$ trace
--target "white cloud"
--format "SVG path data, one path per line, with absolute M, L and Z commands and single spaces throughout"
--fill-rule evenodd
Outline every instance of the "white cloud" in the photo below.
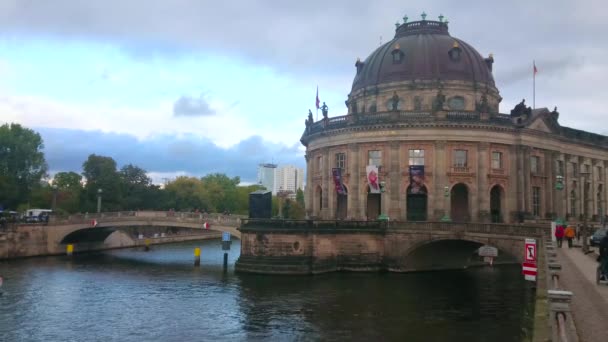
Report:
M 173 104 L 169 101 L 158 103 L 157 107 L 148 109 L 140 108 L 116 107 L 105 105 L 92 104 L 88 106 L 76 105 L 58 102 L 52 99 L 28 96 L 0 96 L 0 117 L 3 121 L 20 123 L 27 126 L 34 127 L 62 128 L 113 133 L 123 133 L 132 135 L 142 139 L 161 134 L 193 134 L 203 136 L 219 146 L 226 147 L 232 146 L 256 133 L 248 119 L 238 111 L 225 104 L 212 104 L 213 108 L 218 108 L 218 115 L 207 117 L 174 117 L 172 111 Z

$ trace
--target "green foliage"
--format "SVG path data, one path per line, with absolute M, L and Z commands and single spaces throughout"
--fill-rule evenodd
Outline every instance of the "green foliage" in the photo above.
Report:
M 30 129 L 25 128 L 18 124 L 5 124 L 0 127 L 0 204 L 7 208 L 15 208 L 20 204 L 28 201 L 31 193 L 40 183 L 41 180 L 46 176 L 47 166 L 42 150 L 44 145 L 42 139 L 39 134 Z
M 283 217 L 287 219 L 294 219 L 301 220 L 305 218 L 305 209 L 297 200 L 295 201 L 291 199 L 286 199 L 283 205 Z
M 121 181 L 122 207 L 123 209 L 132 210 L 142 209 L 151 207 L 148 199 L 155 190 L 151 188 L 152 184 L 152 180 L 147 175 L 145 169 L 129 164 L 122 167 L 119 173 Z
M 59 172 L 53 176 L 52 186 L 55 187 L 52 191 L 56 197 L 56 211 L 63 213 L 75 213 L 81 211 L 81 203 L 83 191 L 82 180 L 82 176 L 74 172 Z
M 304 193 L 302 189 L 298 188 L 296 192 L 296 201 L 300 206 L 304 208 L 305 206 L 305 202 Z
M 121 201 L 122 193 L 122 182 L 116 169 L 116 163 L 111 157 L 99 156 L 91 154 L 83 164 L 83 175 L 86 179 L 86 183 L 84 192 L 85 206 L 88 211 L 95 211 L 99 189 L 101 189 L 102 205 L 103 211 L 113 211 L 122 209 Z

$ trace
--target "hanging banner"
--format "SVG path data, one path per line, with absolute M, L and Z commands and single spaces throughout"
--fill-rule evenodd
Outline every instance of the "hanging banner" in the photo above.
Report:
M 341 195 L 345 195 L 346 193 L 345 188 L 342 182 L 341 173 L 341 169 L 339 168 L 332 168 L 332 174 L 335 186 L 336 192 Z
M 426 191 L 424 187 L 424 165 L 409 165 L 410 188 L 410 192 L 408 193 L 415 194 L 424 194 Z
M 366 168 L 367 177 L 369 188 L 369 193 L 375 194 L 379 194 L 380 192 L 379 179 L 378 171 L 378 167 L 374 165 L 368 165 Z

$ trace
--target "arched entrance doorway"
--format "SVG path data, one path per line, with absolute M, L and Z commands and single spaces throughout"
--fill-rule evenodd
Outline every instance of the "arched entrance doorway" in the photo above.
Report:
M 451 194 L 450 193 L 451 201 L 451 219 L 456 222 L 467 222 L 470 220 L 469 207 L 469 197 L 467 185 L 459 183 L 452 187 Z
M 347 206 L 348 194 L 348 190 L 345 185 L 344 188 L 344 194 L 337 194 L 336 216 L 336 219 L 346 219 L 347 215 Z
M 406 201 L 407 206 L 406 210 L 407 221 L 427 221 L 427 190 L 425 186 L 423 186 L 415 193 L 412 192 L 412 187 L 408 185 L 407 192 L 407 197 Z
M 381 212 L 381 193 L 370 193 L 369 186 L 367 186 L 367 196 L 366 215 L 368 220 L 376 220 Z
M 314 214 L 316 216 L 320 216 L 321 211 L 322 207 L 322 188 L 319 186 L 316 187 L 315 195 L 316 199 L 315 197 Z
M 499 185 L 496 185 L 491 188 L 490 195 L 490 209 L 491 219 L 493 223 L 503 223 L 502 205 L 503 191 Z

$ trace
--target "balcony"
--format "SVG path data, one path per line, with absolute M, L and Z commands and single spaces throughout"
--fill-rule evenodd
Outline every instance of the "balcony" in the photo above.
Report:
M 467 166 L 454 166 L 450 168 L 450 173 L 457 174 L 467 174 L 471 173 L 470 168 Z
M 504 175 L 505 174 L 505 170 L 502 168 L 492 168 L 490 172 L 492 174 Z

